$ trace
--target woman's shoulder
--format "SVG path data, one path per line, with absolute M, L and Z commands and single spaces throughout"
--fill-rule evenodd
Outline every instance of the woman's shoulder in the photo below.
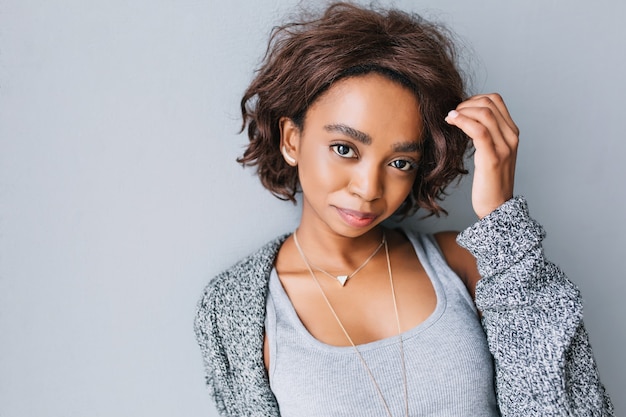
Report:
M 252 253 L 241 259 L 231 266 L 214 277 L 211 282 L 229 281 L 238 277 L 244 277 L 250 275 L 254 275 L 261 271 L 269 272 L 272 267 L 278 251 L 282 244 L 289 235 L 285 234 L 278 237 L 268 242 Z
M 220 334 L 224 337 L 240 336 L 262 325 L 263 314 L 269 279 L 275 256 L 287 235 L 274 239 L 214 277 L 205 287 L 197 305 L 195 324 L 195 330 L 199 341 L 208 343 L 216 337 L 207 335 Z M 255 320 L 258 321 L 257 326 L 252 325 Z
M 477 274 L 475 260 L 472 254 L 458 244 L 456 240 L 460 232 L 454 231 L 442 231 L 434 233 L 425 233 L 408 230 L 403 230 L 409 240 L 418 242 L 423 249 L 427 256 L 435 256 L 442 257 L 445 262 L 459 277 L 473 297 L 476 283 L 479 278 Z
M 446 262 L 449 266 L 461 279 L 472 297 L 475 298 L 475 288 L 480 277 L 477 270 L 476 261 L 472 254 L 458 244 L 457 239 L 459 232 L 455 231 L 444 231 L 433 234 L 436 241 Z
M 280 247 L 288 235 L 284 234 L 270 241 L 252 253 L 241 259 L 231 266 L 213 277 L 206 286 L 203 293 L 203 300 L 207 301 L 212 298 L 212 304 L 219 300 L 227 301 L 232 297 L 240 297 L 242 292 L 247 293 L 257 291 L 261 288 L 266 287 L 268 278 L 272 268 L 277 254 Z

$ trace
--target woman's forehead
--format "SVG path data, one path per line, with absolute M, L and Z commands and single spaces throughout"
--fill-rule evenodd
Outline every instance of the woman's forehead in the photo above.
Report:
M 371 141 L 373 136 L 379 136 L 388 133 L 396 137 L 403 142 L 420 140 L 422 129 L 422 122 L 418 101 L 414 93 L 402 85 L 378 74 L 369 74 L 364 76 L 352 77 L 339 81 L 334 85 L 310 107 L 305 118 L 305 124 L 315 123 L 317 128 L 351 137 L 356 140 L 366 144 Z

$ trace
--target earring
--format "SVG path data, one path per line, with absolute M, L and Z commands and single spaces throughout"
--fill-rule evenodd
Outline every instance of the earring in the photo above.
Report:
M 293 166 L 297 165 L 297 160 L 288 154 L 285 144 L 282 148 L 282 153 L 284 158 L 287 162 L 289 164 Z

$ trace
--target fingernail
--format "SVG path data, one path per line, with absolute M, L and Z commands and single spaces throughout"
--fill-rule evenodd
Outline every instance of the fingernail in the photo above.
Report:
M 457 117 L 459 113 L 455 110 L 452 110 L 448 113 L 447 118 L 455 118 Z

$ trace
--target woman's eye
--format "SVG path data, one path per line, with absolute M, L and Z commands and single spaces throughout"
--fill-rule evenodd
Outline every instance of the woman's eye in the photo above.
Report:
M 340 156 L 347 158 L 352 158 L 356 157 L 354 150 L 350 147 L 346 145 L 340 144 L 336 144 L 338 145 L 332 145 L 331 147 L 335 153 L 339 155 Z
M 393 167 L 403 171 L 409 171 L 415 168 L 415 166 L 412 162 L 405 160 L 394 160 L 389 164 Z

